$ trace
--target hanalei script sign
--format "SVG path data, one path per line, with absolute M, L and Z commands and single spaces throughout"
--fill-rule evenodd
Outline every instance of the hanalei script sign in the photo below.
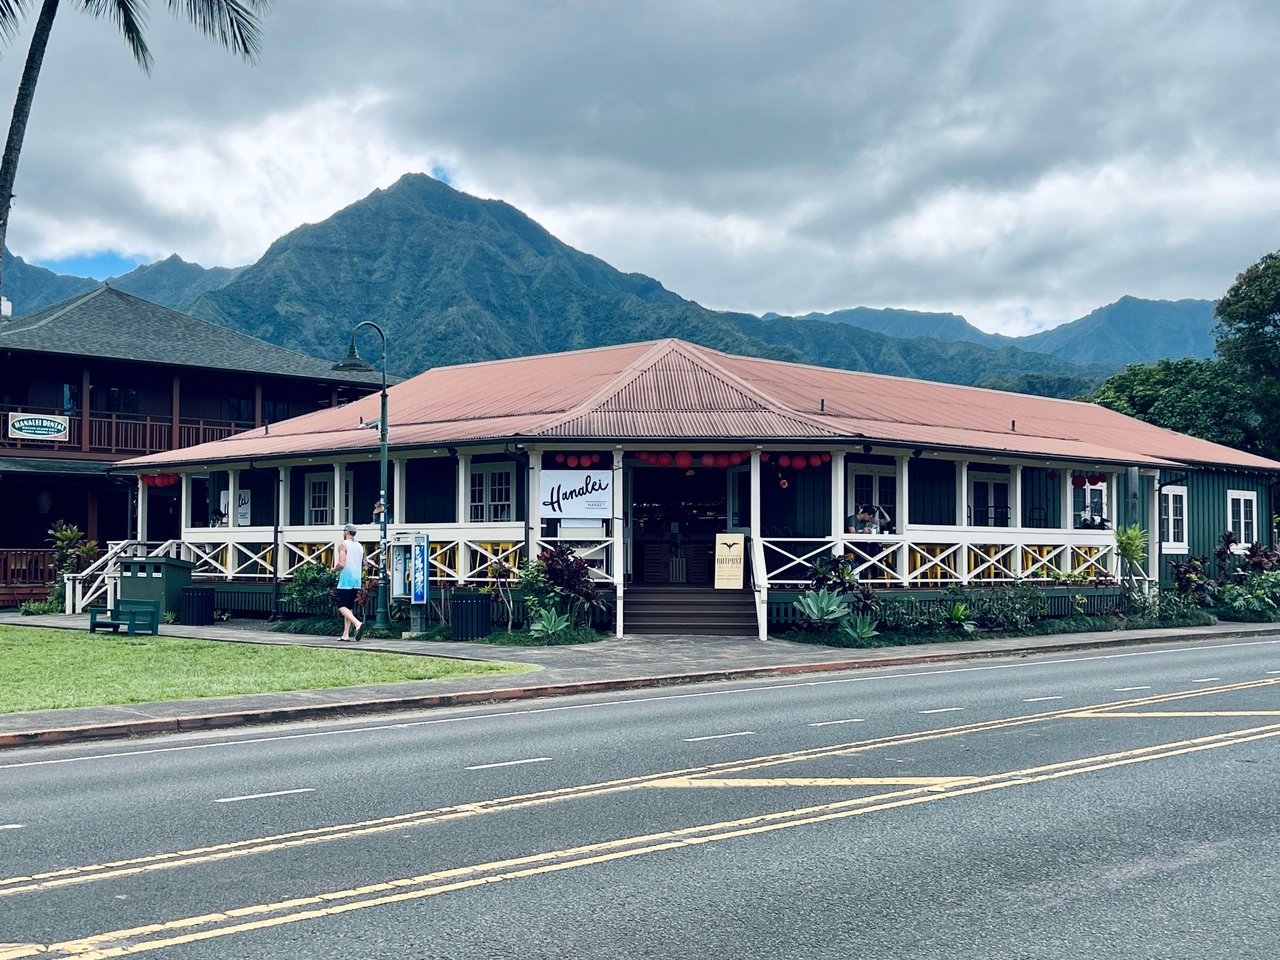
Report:
M 69 418 L 63 416 L 22 413 L 8 413 L 8 438 L 19 440 L 69 441 Z
M 237 506 L 235 522 L 235 526 L 251 526 L 251 491 L 243 488 L 237 491 Z M 229 517 L 229 499 L 230 491 L 222 490 L 219 497 L 219 510 L 224 517 Z
M 745 535 L 738 533 L 718 533 L 715 538 L 715 571 L 714 588 L 719 589 L 742 589 L 744 584 L 745 554 Z
M 543 519 L 610 519 L 612 515 L 612 471 L 554 470 L 545 470 L 540 473 L 539 492 Z

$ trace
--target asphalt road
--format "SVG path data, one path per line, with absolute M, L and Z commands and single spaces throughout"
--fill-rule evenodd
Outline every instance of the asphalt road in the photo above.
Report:
M 1280 956 L 1280 639 L 1158 647 L 689 687 L 351 720 L 0 753 L 0 945 L 0 958 L 153 954 L 181 958 L 679 958 L 1180 958 L 1245 960 Z

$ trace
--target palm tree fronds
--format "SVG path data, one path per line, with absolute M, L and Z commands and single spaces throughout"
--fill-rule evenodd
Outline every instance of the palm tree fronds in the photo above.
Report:
M 153 60 L 146 43 L 144 34 L 146 23 L 145 0 L 80 0 L 81 10 L 95 17 L 105 18 L 115 23 L 121 32 L 139 66 L 146 72 L 150 72 Z
M 201 32 L 238 56 L 254 63 L 260 55 L 262 37 L 261 18 L 270 9 L 270 0 L 168 0 L 171 13 L 185 17 Z
M 29 5 L 29 0 L 0 0 L 0 39 L 8 40 L 16 33 L 18 26 L 26 13 Z

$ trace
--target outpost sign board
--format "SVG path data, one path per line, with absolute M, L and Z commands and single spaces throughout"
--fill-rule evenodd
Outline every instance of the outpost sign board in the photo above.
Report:
M 587 519 L 606 520 L 612 518 L 612 476 L 609 470 L 594 471 L 586 470 L 545 470 L 540 473 L 539 495 L 543 519 Z
M 69 418 L 62 416 L 20 413 L 8 413 L 8 438 L 18 440 L 69 441 Z

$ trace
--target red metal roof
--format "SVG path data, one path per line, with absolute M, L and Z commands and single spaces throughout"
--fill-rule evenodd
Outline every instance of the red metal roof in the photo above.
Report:
M 389 442 L 395 449 L 511 439 L 683 441 L 697 440 L 829 442 L 878 442 L 1039 458 L 1150 465 L 1208 464 L 1280 472 L 1278 462 L 1162 429 L 1092 404 L 731 355 L 683 341 L 667 340 L 433 369 L 389 388 Z M 379 397 L 373 394 L 340 408 L 324 410 L 215 442 L 126 461 L 126 466 L 144 468 L 378 449 L 378 431 L 359 425 L 379 416 Z

